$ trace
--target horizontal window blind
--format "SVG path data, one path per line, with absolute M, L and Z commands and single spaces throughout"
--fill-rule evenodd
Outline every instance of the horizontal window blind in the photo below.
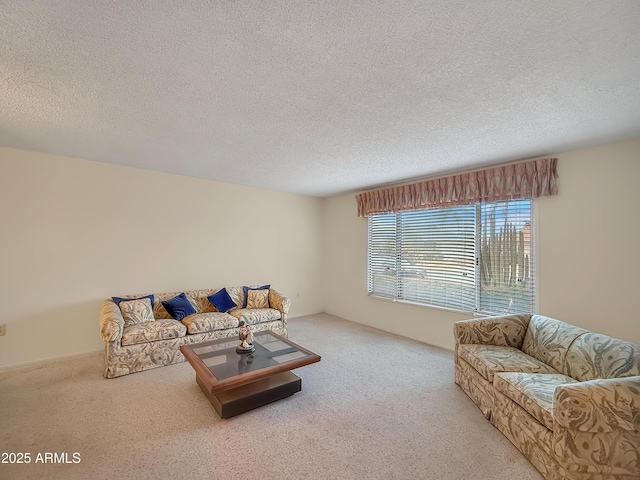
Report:
M 534 282 L 532 236 L 532 200 L 518 200 L 430 210 L 423 210 L 370 216 L 368 235 L 368 291 L 372 295 L 431 306 L 463 311 L 492 314 L 533 312 L 534 303 Z
M 396 257 L 396 215 L 393 214 L 389 215 L 379 215 L 370 217 L 368 225 L 369 229 L 368 239 L 368 284 L 369 292 L 375 292 L 375 295 L 392 298 L 397 298 L 396 283 L 397 258 Z
M 534 272 L 532 260 L 532 201 L 510 201 L 480 205 L 481 215 L 479 256 L 480 278 L 480 288 L 479 311 L 489 313 L 532 313 L 534 308 Z
M 475 306 L 475 208 L 471 206 L 463 207 L 408 212 L 399 214 L 399 245 L 400 269 L 398 275 L 400 298 L 413 302 L 461 310 L 473 310 Z

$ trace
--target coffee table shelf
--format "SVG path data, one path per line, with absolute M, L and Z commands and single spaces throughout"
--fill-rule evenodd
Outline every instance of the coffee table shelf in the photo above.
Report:
M 221 418 L 227 418 L 289 396 L 301 390 L 301 379 L 290 370 L 321 361 L 320 356 L 285 338 L 271 331 L 254 333 L 255 352 L 238 354 L 235 350 L 239 342 L 234 338 L 229 338 L 181 346 L 180 350 L 196 372 L 196 380 L 201 389 Z

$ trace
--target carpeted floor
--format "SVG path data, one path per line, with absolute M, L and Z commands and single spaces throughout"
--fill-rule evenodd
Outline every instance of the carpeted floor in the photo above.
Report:
M 294 371 L 303 379 L 303 390 L 292 397 L 226 420 L 221 421 L 197 385 L 191 365 L 184 363 L 109 380 L 102 378 L 103 358 L 98 354 L 0 373 L 0 452 L 31 453 L 31 464 L 0 464 L 0 479 L 173 479 L 177 478 L 228 479 L 493 479 L 542 480 L 540 475 L 506 438 L 493 428 L 471 401 L 453 382 L 453 353 L 324 314 L 296 318 L 289 322 L 290 339 L 323 356 L 321 362 Z M 74 461 L 73 452 L 79 453 L 79 463 L 57 464 L 35 462 L 38 453 L 68 453 L 68 462 Z

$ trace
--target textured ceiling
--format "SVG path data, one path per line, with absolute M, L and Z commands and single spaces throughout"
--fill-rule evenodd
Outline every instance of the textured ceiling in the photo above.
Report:
M 640 136 L 640 1 L 550 1 L 486 0 L 386 1 L 190 1 L 0 0 L 0 145 L 307 195 L 325 196 L 491 164 L 517 160 Z

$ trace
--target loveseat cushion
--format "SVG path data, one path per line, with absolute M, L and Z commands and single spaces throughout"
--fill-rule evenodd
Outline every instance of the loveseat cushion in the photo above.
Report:
M 554 392 L 557 386 L 572 383 L 578 383 L 573 378 L 560 374 L 545 374 L 514 372 L 501 372 L 495 374 L 493 385 L 497 391 L 501 392 L 519 405 L 537 420 L 550 430 L 554 430 L 553 405 Z
M 176 320 L 164 319 L 143 323 L 123 328 L 122 341 L 122 346 L 144 343 L 159 340 L 177 338 L 185 336 L 186 332 L 186 327 Z
M 460 344 L 458 347 L 458 355 L 477 370 L 482 376 L 490 382 L 493 382 L 495 374 L 499 372 L 517 372 L 540 373 L 559 374 L 556 370 L 542 362 L 513 347 L 507 347 L 490 345 L 470 344 Z
M 244 309 L 236 309 L 228 313 L 237 319 L 237 321 L 244 320 L 248 324 L 256 324 L 276 320 L 281 319 L 281 315 L 280 311 L 272 308 L 254 309 L 242 308 Z
M 182 319 L 182 324 L 186 327 L 188 334 L 196 334 L 237 327 L 238 325 L 238 320 L 234 317 L 227 313 L 219 312 L 210 312 L 206 313 L 199 313 L 190 315 Z
M 582 328 L 551 318 L 539 315 L 533 315 L 529 323 L 522 347 L 522 351 L 548 365 L 566 375 L 570 375 L 565 369 L 565 359 L 568 349 L 574 340 L 589 331 Z
M 640 345 L 597 333 L 590 332 L 581 336 L 570 346 L 566 358 L 566 366 L 567 374 L 580 381 L 586 381 L 598 379 L 619 378 L 634 376 L 640 376 Z
M 483 344 L 501 346 L 507 346 L 521 349 L 530 319 L 531 315 L 522 314 L 524 315 L 514 315 L 477 318 L 455 322 L 454 329 L 455 340 L 457 344 Z
M 640 447 L 640 376 L 591 380 L 562 386 L 556 389 L 554 397 L 554 408 L 557 415 L 556 422 L 569 430 L 592 433 L 611 433 L 624 430 L 634 435 L 636 440 L 634 444 Z M 628 464 L 634 464 L 640 469 L 640 449 L 629 449 L 627 445 L 621 444 L 614 447 L 620 450 L 627 450 L 635 460 Z

